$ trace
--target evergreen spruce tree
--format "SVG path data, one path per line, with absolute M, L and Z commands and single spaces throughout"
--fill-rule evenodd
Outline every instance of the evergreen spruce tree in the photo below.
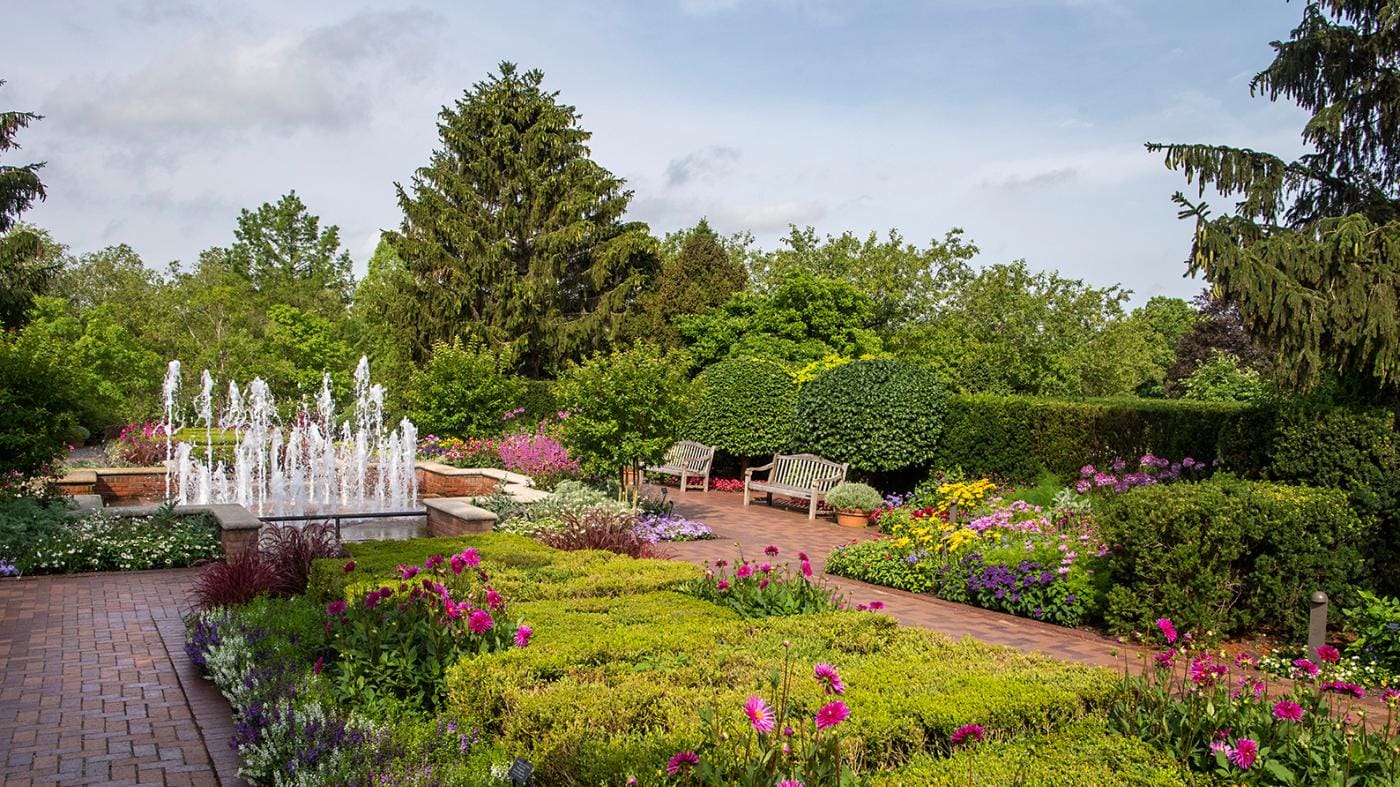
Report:
M 25 321 L 35 295 L 42 292 L 57 270 L 57 264 L 45 261 L 41 236 L 19 224 L 19 216 L 38 200 L 45 199 L 46 191 L 38 173 L 43 163 L 31 163 L 19 166 L 0 164 L 0 328 L 9 329 L 21 326 Z M 14 135 L 42 116 L 27 112 L 0 111 L 0 154 L 19 148 Z M 0 79 L 0 87 L 6 83 Z
M 623 189 L 624 182 L 593 161 L 575 108 L 558 102 L 558 94 L 543 91 L 541 71 L 520 72 L 513 63 L 501 63 L 500 73 L 476 84 L 438 117 L 441 146 L 414 175 L 409 189 L 395 184 L 404 218 L 400 231 L 387 236 L 414 280 L 415 353 L 421 360 L 435 342 L 474 337 L 495 346 L 508 346 L 525 374 L 539 376 L 556 372 L 564 362 L 608 346 L 658 264 L 657 246 L 644 223 L 621 221 L 633 193 Z
M 1400 380 L 1400 5 L 1393 0 L 1310 0 L 1288 42 L 1274 42 L 1275 60 L 1251 82 L 1251 92 L 1290 99 L 1313 114 L 1301 133 L 1312 151 L 1291 162 L 1254 150 L 1210 145 L 1148 143 L 1148 150 L 1165 152 L 1166 164 L 1197 183 L 1199 201 L 1209 188 L 1241 198 L 1231 214 L 1212 218 L 1207 204 L 1176 193 L 1182 217 L 1196 220 L 1196 232 L 1188 264 L 1191 273 L 1202 273 L 1220 298 L 1235 304 L 1248 331 L 1276 351 L 1285 381 L 1304 391 L 1335 374 L 1349 390 L 1371 397 L 1392 397 Z
M 648 338 L 666 347 L 683 345 L 683 340 L 675 323 L 678 316 L 690 314 L 698 314 L 725 303 L 732 295 L 745 289 L 748 282 L 747 272 L 741 261 L 732 258 L 706 219 L 702 218 L 695 227 L 685 232 L 685 239 L 678 251 L 664 261 L 654 288 L 643 297 L 637 320 L 629 329 L 629 333 Z

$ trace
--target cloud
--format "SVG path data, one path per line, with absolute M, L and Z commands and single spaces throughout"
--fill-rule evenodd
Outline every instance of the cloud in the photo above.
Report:
M 127 2 L 116 7 L 117 13 L 140 25 L 153 25 L 171 23 L 179 24 L 204 22 L 210 19 L 209 12 L 193 0 L 141 0 L 137 2 Z
M 1046 188 L 1072 182 L 1078 178 L 1078 171 L 1072 167 L 1063 167 L 1026 175 L 1020 174 L 1012 174 L 996 180 L 989 179 L 983 183 L 993 188 L 1013 191 Z
M 366 84 L 387 72 L 421 67 L 430 53 L 439 21 L 435 14 L 411 10 L 357 14 L 337 23 L 290 35 L 283 33 L 257 39 L 230 28 L 206 31 L 172 50 L 158 53 L 150 63 L 128 74 L 66 79 L 50 93 L 44 111 L 63 119 L 67 126 L 103 137 L 132 135 L 158 137 L 165 145 L 173 135 L 184 134 L 206 139 L 261 128 L 287 133 L 303 129 L 324 130 L 343 129 L 366 120 Z
M 717 226 L 728 226 L 741 227 L 757 234 L 785 231 L 790 223 L 801 226 L 815 223 L 827 214 L 829 208 L 823 203 L 812 201 L 789 201 L 745 207 L 736 207 L 728 205 L 718 206 L 706 213 Z
M 696 180 L 712 180 L 733 170 L 739 160 L 740 152 L 738 148 L 722 146 L 713 146 L 692 152 L 681 158 L 671 160 L 665 170 L 665 182 L 668 187 L 679 187 Z

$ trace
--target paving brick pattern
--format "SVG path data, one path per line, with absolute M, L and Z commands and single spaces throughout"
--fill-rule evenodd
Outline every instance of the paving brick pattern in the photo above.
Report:
M 133 784 L 212 785 L 235 783 L 235 764 L 226 744 L 231 727 L 228 705 L 207 682 L 197 677 L 183 655 L 180 616 L 193 575 L 191 569 L 29 578 L 0 581 L 0 759 L 0 783 L 7 785 L 54 784 Z

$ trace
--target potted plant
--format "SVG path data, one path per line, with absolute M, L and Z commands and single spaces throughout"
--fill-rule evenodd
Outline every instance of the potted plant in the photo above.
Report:
M 882 505 L 883 500 L 878 491 L 867 484 L 843 482 L 833 487 L 825 496 L 827 505 L 836 510 L 838 525 L 857 528 L 866 526 L 869 522 L 870 513 Z

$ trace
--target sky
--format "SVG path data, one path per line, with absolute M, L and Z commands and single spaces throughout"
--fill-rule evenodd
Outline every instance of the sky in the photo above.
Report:
M 768 249 L 795 224 L 834 234 L 898 231 L 920 246 L 958 226 L 981 248 L 978 265 L 1016 260 L 1098 285 L 1123 284 L 1140 304 L 1153 295 L 1191 297 L 1203 284 L 1183 277 L 1193 227 L 1178 219 L 1170 196 L 1187 183 L 1142 146 L 1147 141 L 1221 143 L 1296 155 L 1305 116 L 1295 106 L 1249 95 L 1249 79 L 1273 59 L 1269 41 L 1285 39 L 1301 17 L 1302 4 L 1270 0 L 664 0 L 569 2 L 197 2 L 182 0 L 0 0 L 7 41 L 0 63 L 0 107 L 42 113 L 0 164 L 41 161 L 49 198 L 24 216 L 78 253 L 126 242 L 152 267 L 195 260 L 201 249 L 231 243 L 237 213 L 295 190 L 322 221 L 340 226 L 342 239 L 361 272 L 382 231 L 402 220 L 394 192 L 437 148 L 437 113 L 506 60 L 545 72 L 545 86 L 580 111 L 595 161 L 625 179 L 634 194 L 628 219 L 646 221 L 657 234 L 693 225 L 703 215 L 721 233 L 748 230 Z

